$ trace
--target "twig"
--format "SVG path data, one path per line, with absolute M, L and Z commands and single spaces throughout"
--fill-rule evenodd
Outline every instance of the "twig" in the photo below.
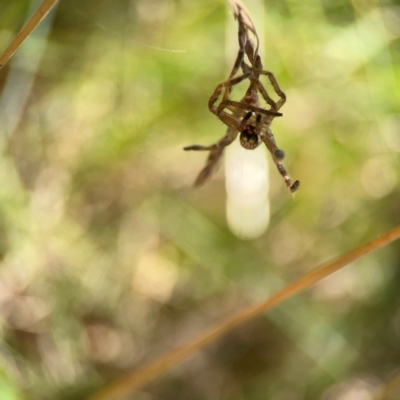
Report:
M 8 46 L 0 57 L 0 69 L 5 65 L 20 46 L 31 33 L 45 17 L 57 3 L 60 0 L 44 0 L 42 4 L 38 9 L 32 16 L 26 24 Z
M 178 348 L 137 370 L 118 380 L 98 393 L 91 396 L 88 400 L 109 400 L 116 399 L 130 393 L 139 387 L 149 382 L 161 374 L 179 363 L 207 345 L 213 342 L 233 329 L 261 313 L 274 307 L 286 300 L 304 291 L 331 274 L 364 256 L 400 238 L 400 225 L 375 239 L 344 255 L 317 268 L 273 295 L 269 298 L 246 309 L 227 319 L 216 326 L 206 331 L 190 342 Z

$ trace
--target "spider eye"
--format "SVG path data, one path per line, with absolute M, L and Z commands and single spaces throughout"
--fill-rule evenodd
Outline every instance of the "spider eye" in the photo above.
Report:
M 240 135 L 240 142 L 243 147 L 247 149 L 253 149 L 257 147 L 258 147 L 259 142 L 258 137 L 258 135 L 251 130 L 247 129 L 243 131 L 242 131 Z

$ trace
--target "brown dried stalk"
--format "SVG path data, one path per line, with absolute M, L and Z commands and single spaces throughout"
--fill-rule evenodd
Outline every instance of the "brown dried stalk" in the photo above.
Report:
M 400 225 L 375 239 L 344 255 L 335 260 L 329 262 L 312 271 L 296 281 L 288 285 L 284 288 L 267 299 L 243 310 L 210 329 L 207 330 L 188 343 L 165 355 L 120 379 L 96 394 L 92 395 L 88 400 L 109 400 L 116 399 L 128 394 L 154 379 L 161 374 L 184 360 L 207 345 L 215 341 L 235 328 L 261 313 L 270 309 L 304 291 L 331 274 L 370 253 L 387 245 L 400 238 Z
M 8 46 L 0 57 L 0 69 L 5 65 L 21 45 L 25 40 L 32 32 L 58 2 L 60 0 L 44 0 L 42 4 L 32 16 L 30 19 Z
M 384 383 L 377 393 L 374 397 L 373 400 L 392 400 L 399 399 L 400 397 L 400 372 L 399 372 L 393 376 L 388 382 Z

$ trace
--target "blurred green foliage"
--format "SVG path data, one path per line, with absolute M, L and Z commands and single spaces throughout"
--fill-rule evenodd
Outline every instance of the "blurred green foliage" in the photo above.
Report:
M 287 192 L 278 174 L 271 168 L 271 223 L 266 235 L 253 242 L 241 242 L 226 228 L 223 171 L 199 191 L 189 187 L 203 164 L 205 155 L 181 151 L 184 144 L 213 142 L 224 134 L 224 126 L 208 111 L 207 101 L 216 85 L 226 77 L 231 64 L 224 54 L 228 42 L 236 40 L 236 31 L 225 31 L 232 17 L 224 0 L 70 0 L 61 2 L 47 22 L 48 36 L 39 28 L 0 74 L 0 128 L 2 155 L 0 162 L 0 309 L 1 399 L 80 399 L 128 371 L 168 351 L 233 312 L 268 295 L 320 264 L 391 228 L 400 221 L 399 185 L 400 119 L 400 4 L 394 0 L 318 0 L 244 1 L 252 13 L 265 22 L 261 43 L 267 69 L 273 71 L 289 100 L 272 126 L 278 142 L 287 153 L 286 167 L 303 184 L 295 200 Z M 400 368 L 400 247 L 397 243 L 344 269 L 307 292 L 238 329 L 132 396 L 141 400 L 172 399 L 289 400 L 372 399 L 372 394 Z M 0 49 L 4 48 L 40 2 L 19 0 L 0 3 Z M 30 60 L 44 51 L 37 67 Z

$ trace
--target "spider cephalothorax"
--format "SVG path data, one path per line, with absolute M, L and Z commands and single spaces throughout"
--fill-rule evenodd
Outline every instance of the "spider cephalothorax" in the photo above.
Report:
M 239 128 L 240 134 L 240 138 L 239 138 L 241 146 L 248 150 L 252 150 L 258 147 L 261 142 L 260 137 L 261 122 L 262 118 L 261 114 L 258 114 L 256 118 L 256 123 L 255 125 L 250 122 L 248 122 L 252 116 L 252 110 L 245 115 Z
M 260 143 L 259 136 L 255 131 L 255 127 L 251 125 L 249 125 L 241 132 L 240 137 L 240 143 L 245 149 L 252 150 L 258 147 Z

